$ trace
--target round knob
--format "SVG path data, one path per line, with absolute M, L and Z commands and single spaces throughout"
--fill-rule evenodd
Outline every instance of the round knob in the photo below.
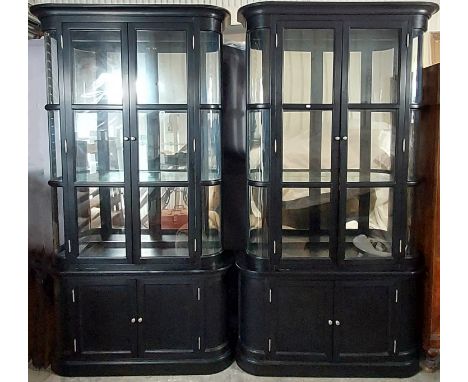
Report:
M 328 320 L 328 325 L 331 326 L 333 325 L 333 321 L 332 320 Z
M 336 326 L 340 326 L 340 321 L 336 320 L 335 323 Z
M 335 140 L 338 141 L 341 139 L 339 136 L 334 137 Z
M 130 136 L 131 141 L 136 141 L 136 137 L 132 136 L 131 138 Z
M 131 323 L 135 323 L 136 321 L 135 317 L 134 319 L 133 317 L 131 320 Z
M 141 318 L 142 317 L 138 318 L 138 322 L 140 323 L 144 320 Z
M 347 141 L 348 139 L 348 137 L 347 136 L 343 136 L 342 139 L 342 140 Z
M 125 136 L 123 137 L 124 141 L 129 141 L 129 137 Z

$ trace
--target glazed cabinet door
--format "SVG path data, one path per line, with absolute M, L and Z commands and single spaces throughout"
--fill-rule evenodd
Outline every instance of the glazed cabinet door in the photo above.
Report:
M 367 280 L 363 281 L 335 281 L 334 304 L 334 353 L 335 361 L 350 362 L 385 360 L 392 357 L 395 352 L 394 326 L 396 307 L 395 297 L 396 285 L 393 280 Z
M 134 280 L 124 280 L 117 278 L 105 278 L 70 281 L 69 306 L 74 313 L 74 326 L 73 345 L 75 354 L 81 357 L 100 358 L 104 359 L 133 357 L 137 356 L 136 291 L 136 284 Z
M 138 280 L 138 319 L 139 357 L 173 359 L 180 358 L 181 354 L 190 355 L 200 348 L 201 338 L 197 333 L 198 313 L 198 289 L 190 279 L 174 281 L 173 278 L 143 279 Z
M 303 360 L 318 361 L 331 361 L 332 355 L 333 326 L 329 324 L 333 317 L 333 282 L 323 281 L 287 281 L 273 284 L 269 297 L 273 306 L 274 318 L 272 340 L 269 344 L 273 358 L 292 361 L 299 357 Z

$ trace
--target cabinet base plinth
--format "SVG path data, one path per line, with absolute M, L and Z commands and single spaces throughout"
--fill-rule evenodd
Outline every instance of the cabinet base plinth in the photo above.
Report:
M 160 361 L 148 359 L 146 360 L 137 359 L 133 360 L 109 361 L 75 361 L 63 360 L 56 362 L 52 365 L 52 370 L 57 374 L 61 376 L 71 376 L 75 377 L 88 376 L 129 376 L 152 375 L 181 375 L 214 374 L 220 372 L 228 367 L 232 364 L 233 358 L 231 351 L 228 351 L 217 358 L 176 360 L 172 361 Z
M 405 378 L 413 376 L 420 370 L 419 365 L 419 360 L 415 359 L 410 361 L 377 363 L 336 363 L 316 362 L 312 363 L 302 362 L 291 362 L 253 359 L 239 353 L 236 358 L 237 363 L 241 369 L 250 374 L 258 376 L 293 377 L 339 377 L 356 378 L 360 377 L 381 378 Z

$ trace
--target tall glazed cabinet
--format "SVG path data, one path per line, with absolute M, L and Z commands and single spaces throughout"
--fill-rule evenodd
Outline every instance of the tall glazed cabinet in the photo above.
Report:
M 422 35 L 432 14 L 439 9 L 434 3 L 363 3 L 265 2 L 247 5 L 239 10 L 238 18 L 247 29 L 247 180 L 249 228 L 246 252 L 239 260 L 239 330 L 237 361 L 244 370 L 257 375 L 294 376 L 410 376 L 419 370 L 419 287 L 423 264 L 414 247 L 412 219 L 415 193 L 421 181 L 415 171 L 421 101 L 421 69 Z
M 222 250 L 221 201 L 221 32 L 230 15 L 224 9 L 208 6 L 66 6 L 38 5 L 30 10 L 40 18 L 46 47 L 49 128 L 52 178 L 50 182 L 56 199 L 55 213 L 58 320 L 57 353 L 52 369 L 62 375 L 89 375 L 214 373 L 226 367 L 232 362 L 227 330 L 226 274 L 231 258 Z

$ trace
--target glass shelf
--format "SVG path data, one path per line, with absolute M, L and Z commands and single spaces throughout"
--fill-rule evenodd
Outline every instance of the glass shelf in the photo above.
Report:
M 169 171 L 140 171 L 139 174 L 140 178 L 140 182 L 174 182 L 187 181 L 187 171 L 173 171 L 167 170 Z
M 320 173 L 312 172 L 302 170 L 284 169 L 283 172 L 283 182 L 331 182 L 331 171 L 329 170 L 321 171 Z
M 123 183 L 124 181 L 124 171 L 109 171 L 107 172 L 83 173 L 85 172 L 76 173 L 76 182 L 101 182 L 118 183 L 116 182 Z

